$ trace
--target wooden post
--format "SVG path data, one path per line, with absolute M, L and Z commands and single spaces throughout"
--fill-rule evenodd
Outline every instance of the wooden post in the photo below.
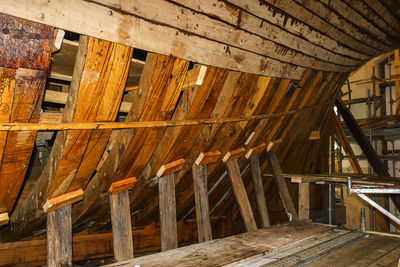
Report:
M 159 178 L 159 200 L 160 222 L 161 247 L 161 251 L 165 251 L 179 247 L 178 246 L 177 232 L 176 209 L 175 188 L 174 177 L 174 173 L 182 169 L 184 164 L 184 159 L 179 159 L 179 160 L 166 164 L 161 167 L 157 173 L 157 176 L 161 178 Z
M 212 240 L 212 233 L 210 217 L 209 212 L 208 193 L 207 184 L 207 164 L 213 163 L 217 161 L 221 154 L 218 150 L 214 152 L 210 152 L 200 153 L 199 157 L 196 160 L 192 167 L 193 175 L 194 189 L 196 209 L 196 215 L 198 234 L 198 242 L 204 242 Z
M 113 241 L 114 257 L 116 261 L 121 261 L 131 259 L 134 257 L 133 250 L 133 244 L 132 231 L 129 196 L 128 190 L 132 188 L 136 182 L 136 178 L 132 177 L 127 179 L 116 182 L 111 185 L 108 191 L 110 195 L 111 220 L 112 224 L 112 233 Z
M 267 227 L 270 226 L 269 216 L 268 213 L 267 206 L 264 193 L 263 185 L 262 181 L 258 154 L 262 152 L 266 147 L 264 143 L 260 145 L 250 149 L 246 155 L 246 157 L 250 162 L 250 166 L 252 174 L 253 185 L 257 203 L 259 214 L 260 215 L 263 227 Z
M 306 182 L 302 182 L 304 183 L 299 183 L 299 197 L 298 201 L 299 201 L 298 215 L 299 219 L 303 220 L 307 220 L 309 219 L 310 211 L 310 184 Z
M 245 152 L 244 147 L 236 150 L 229 152 L 224 156 L 223 160 L 227 167 L 233 190 L 239 209 L 242 218 L 247 232 L 253 231 L 257 231 L 257 226 L 255 221 L 251 207 L 243 182 L 237 160 Z
M 285 181 L 282 175 L 282 171 L 278 160 L 273 150 L 267 151 L 267 155 L 269 163 L 273 176 L 276 185 L 284 207 L 287 214 L 292 217 L 293 220 L 297 220 L 298 216 L 288 189 Z
M 72 266 L 72 228 L 71 211 L 72 203 L 82 200 L 83 196 L 83 190 L 79 188 L 79 190 L 62 195 L 49 200 L 44 204 L 43 209 L 47 214 L 47 266 Z

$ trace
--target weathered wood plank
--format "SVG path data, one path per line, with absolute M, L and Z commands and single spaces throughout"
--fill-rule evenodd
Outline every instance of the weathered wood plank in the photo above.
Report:
M 136 177 L 132 177 L 130 178 L 129 178 L 112 183 L 109 189 L 108 190 L 109 194 L 113 195 L 116 194 L 126 191 L 130 190 L 135 184 L 137 180 Z
M 195 164 L 199 165 L 203 164 L 207 164 L 214 163 L 220 158 L 221 154 L 221 152 L 217 151 L 213 151 L 211 152 L 201 152 L 197 159 L 196 158 Z
M 177 248 L 178 246 L 177 229 L 176 208 L 175 191 L 174 174 L 172 173 L 159 179 L 159 199 L 160 221 L 161 243 L 161 251 L 165 251 Z
M 310 217 L 310 184 L 306 182 L 302 183 L 299 183 L 299 199 L 298 203 L 299 203 L 298 213 L 299 219 L 304 220 L 308 220 Z
M 67 193 L 48 200 L 46 202 L 43 206 L 43 209 L 45 213 L 47 213 L 61 208 L 67 205 L 69 205 L 79 201 L 83 199 L 83 191 L 84 190 L 80 189 L 79 190 Z
M 156 173 L 157 177 L 167 176 L 168 175 L 176 172 L 181 170 L 182 169 L 184 164 L 185 164 L 185 160 L 183 158 L 163 165 L 160 168 Z
M 247 232 L 255 231 L 257 230 L 257 226 L 255 221 L 251 207 L 242 179 L 239 167 L 236 159 L 232 159 L 225 162 L 227 167 L 233 190 L 245 227 Z
M 52 211 L 47 214 L 47 266 L 72 266 L 72 234 L 71 211 L 71 204 Z
M 132 232 L 131 219 L 129 198 L 128 191 L 124 191 L 116 194 L 110 194 L 110 201 L 111 215 L 114 257 L 116 261 L 120 261 L 127 260 L 133 258 L 133 245 Z
M 250 165 L 252 176 L 252 177 L 254 192 L 256 196 L 257 205 L 259 214 L 261 218 L 263 228 L 270 226 L 270 222 L 268 212 L 267 206 L 265 198 L 263 185 L 261 177 L 259 160 L 259 156 L 258 155 L 254 155 L 249 159 L 250 161 Z
M 198 235 L 198 242 L 204 242 L 212 240 L 211 222 L 210 219 L 208 199 L 207 180 L 207 167 L 206 163 L 199 164 L 195 163 L 192 167 L 193 175 L 193 179 L 194 193 L 196 209 L 196 215 Z

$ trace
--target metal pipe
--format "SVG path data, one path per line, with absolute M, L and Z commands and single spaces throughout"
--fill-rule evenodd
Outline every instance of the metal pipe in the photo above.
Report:
M 366 228 L 365 213 L 365 208 L 361 208 L 361 225 L 360 229 L 362 233 L 365 233 L 366 232 Z
M 397 224 L 400 225 L 400 218 L 398 218 L 385 209 L 368 197 L 366 195 L 362 194 L 357 194 L 358 196 L 369 204 L 373 207 L 379 211 L 384 215 Z

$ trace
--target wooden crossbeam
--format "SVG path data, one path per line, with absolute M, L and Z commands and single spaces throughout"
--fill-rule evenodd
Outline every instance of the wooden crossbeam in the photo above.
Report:
M 113 241 L 114 257 L 116 261 L 120 261 L 127 260 L 133 258 L 133 244 L 132 231 L 129 196 L 128 190 L 131 189 L 136 182 L 136 177 L 125 179 L 114 183 L 111 185 L 108 191 L 110 195 L 110 199 L 111 219 L 112 225 Z
M 267 151 L 269 151 L 273 149 L 276 150 L 276 147 L 283 141 L 280 139 L 276 139 L 278 140 L 274 140 L 269 142 L 267 147 Z
M 9 217 L 8 213 L 1 213 L 0 216 L 0 226 L 8 224 L 9 220 Z
M 266 144 L 264 143 L 263 143 L 259 145 L 250 149 L 249 150 L 246 154 L 245 157 L 247 159 L 251 158 L 251 157 L 259 154 L 266 148 Z
M 72 204 L 79 201 L 83 199 L 83 195 L 84 193 L 82 189 L 78 189 L 78 190 L 64 194 L 54 198 L 50 199 L 47 200 L 43 206 L 43 209 L 45 213 L 47 213 L 58 209 L 67 205 Z
M 199 165 L 204 164 L 210 164 L 215 162 L 220 158 L 221 154 L 221 152 L 217 151 L 213 151 L 211 152 L 201 152 L 197 159 L 196 158 L 195 164 Z
M 273 176 L 276 185 L 278 189 L 279 194 L 286 212 L 288 216 L 292 216 L 292 219 L 296 220 L 298 218 L 297 213 L 288 189 L 284 179 L 282 175 L 282 171 L 278 160 L 273 150 L 269 151 L 268 151 L 267 155 L 269 163 Z
M 231 153 L 233 156 L 230 160 L 224 161 L 227 167 L 231 183 L 236 201 L 238 205 L 241 216 L 245 227 L 248 232 L 257 230 L 257 226 L 254 217 L 248 197 L 244 186 L 239 167 L 237 161 L 237 154 L 241 155 L 244 153 L 244 149 L 240 149 L 240 153 L 237 152 Z
M 162 165 L 156 174 L 158 178 L 159 177 L 160 177 L 168 175 L 176 172 L 182 169 L 185 162 L 184 158 Z
M 226 163 L 228 161 L 236 159 L 240 157 L 244 154 L 245 150 L 244 148 L 240 148 L 232 151 L 227 152 L 224 156 L 223 158 L 223 162 Z

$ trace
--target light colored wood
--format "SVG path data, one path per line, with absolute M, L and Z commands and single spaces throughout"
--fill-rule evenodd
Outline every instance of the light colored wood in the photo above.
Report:
M 7 224 L 8 224 L 9 220 L 9 218 L 8 213 L 0 213 L 0 226 Z
M 110 194 L 110 201 L 111 217 L 112 227 L 113 245 L 114 257 L 116 261 L 122 261 L 132 259 L 134 255 L 133 252 L 133 247 L 132 230 L 130 208 L 129 198 L 128 191 L 125 191 L 117 193 Z
M 190 88 L 194 86 L 198 86 L 203 84 L 203 82 L 205 75 L 207 71 L 207 66 L 199 66 L 189 71 L 188 72 L 187 76 L 183 85 L 183 90 Z
M 108 192 L 112 195 L 127 191 L 131 189 L 136 183 L 137 181 L 136 177 L 132 177 L 130 178 L 129 178 L 112 183 L 108 190 Z
M 383 236 L 394 237 L 400 238 L 400 234 L 398 233 L 389 233 L 385 232 L 371 231 L 367 230 L 369 231 L 366 231 L 366 233 L 370 234 Z
M 312 131 L 309 136 L 309 140 L 319 140 L 320 138 L 320 131 L 318 130 L 316 131 Z
M 182 169 L 185 162 L 185 161 L 183 158 L 163 165 L 161 167 L 157 172 L 156 174 L 158 178 L 165 176 L 179 171 Z
M 299 199 L 298 201 L 299 205 L 298 212 L 298 216 L 300 220 L 308 220 L 310 217 L 310 184 L 308 183 L 300 183 L 299 186 Z
M 224 156 L 223 158 L 223 162 L 225 163 L 231 160 L 237 159 L 239 158 L 244 154 L 245 150 L 244 148 L 240 148 L 235 150 L 227 152 Z
M 221 156 L 221 152 L 217 151 L 213 151 L 209 152 L 201 152 L 197 159 L 196 159 L 195 163 L 196 165 L 207 164 L 215 163 L 220 157 Z
M 246 159 L 248 159 L 253 156 L 260 154 L 266 147 L 266 145 L 267 144 L 263 143 L 259 145 L 248 150 L 248 151 L 245 156 Z
M 45 213 L 47 213 L 58 209 L 67 205 L 69 205 L 82 200 L 83 198 L 83 191 L 84 190 L 80 189 L 75 191 L 64 194 L 51 199 L 48 199 L 44 205 L 43 204 L 43 209 Z
M 60 50 L 61 46 L 62 43 L 64 38 L 65 33 L 66 32 L 60 29 L 55 29 L 53 35 L 52 49 L 51 47 L 52 53 L 53 53 L 59 50 Z

